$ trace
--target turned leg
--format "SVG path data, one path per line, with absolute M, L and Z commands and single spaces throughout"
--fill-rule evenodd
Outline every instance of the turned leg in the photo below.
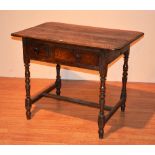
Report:
M 105 117 L 104 113 L 105 97 L 105 87 L 106 89 L 105 85 L 107 72 L 107 66 L 102 66 L 99 72 L 100 72 L 100 89 L 99 102 L 100 108 L 98 118 L 98 124 L 99 129 L 98 131 L 100 140 L 101 138 L 102 140 L 104 133 Z
M 25 63 L 25 82 L 26 96 L 25 101 L 26 115 L 27 119 L 31 119 L 31 105 L 30 90 L 30 73 L 29 68 L 30 64 L 29 63 Z
M 61 91 L 60 92 L 61 86 L 61 82 L 60 69 L 60 65 L 58 63 L 56 66 L 56 74 L 57 72 L 56 79 L 56 83 L 55 81 L 56 87 L 56 94 L 59 95 L 60 95 Z
M 121 107 L 121 111 L 124 112 L 125 111 L 125 107 L 126 105 L 125 104 L 127 95 L 126 88 L 127 81 L 128 71 L 128 64 L 129 50 L 128 51 L 124 53 L 124 61 L 123 70 L 122 85 L 121 97 L 119 98 L 123 99 L 123 101 Z

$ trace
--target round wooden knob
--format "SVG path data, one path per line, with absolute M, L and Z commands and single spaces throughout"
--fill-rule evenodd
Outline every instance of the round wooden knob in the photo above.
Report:
M 75 54 L 76 59 L 80 59 L 81 57 L 82 56 L 78 53 Z
M 39 55 L 39 50 L 36 46 L 34 49 L 35 54 L 38 55 Z

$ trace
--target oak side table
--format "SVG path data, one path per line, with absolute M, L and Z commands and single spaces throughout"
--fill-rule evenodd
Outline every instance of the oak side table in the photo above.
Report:
M 144 33 L 135 31 L 120 30 L 114 29 L 101 28 L 69 24 L 53 22 L 49 22 L 33 27 L 17 32 L 10 34 L 13 36 L 18 37 L 22 37 L 23 47 L 23 55 L 25 67 L 25 82 L 26 96 L 25 103 L 26 113 L 27 119 L 31 119 L 31 105 L 41 98 L 44 97 L 54 98 L 59 100 L 63 100 L 83 105 L 90 106 L 95 108 L 99 108 L 98 123 L 99 131 L 98 129 L 99 138 L 103 138 L 104 132 L 104 127 L 107 122 L 120 106 L 122 111 L 126 110 L 125 109 L 125 104 L 127 95 L 126 91 L 126 87 L 128 71 L 128 61 L 130 46 L 133 42 L 145 34 Z M 94 70 L 99 71 L 100 79 L 100 84 L 99 103 L 90 102 L 78 99 L 71 98 L 60 95 L 61 83 L 60 69 L 60 65 L 72 66 Z M 53 63 L 57 64 L 56 69 L 57 74 L 55 83 L 51 85 L 36 96 L 31 98 L 30 91 L 30 73 L 29 68 L 30 64 L 30 60 L 44 61 L 49 63 Z M 112 107 L 105 104 L 105 85 L 108 66 L 110 63 L 120 56 L 120 55 L 124 55 L 123 75 L 122 80 L 122 88 L 120 98 L 120 100 Z M 53 89 L 56 89 L 56 94 L 50 93 Z M 107 115 L 104 114 L 104 110 L 110 111 Z

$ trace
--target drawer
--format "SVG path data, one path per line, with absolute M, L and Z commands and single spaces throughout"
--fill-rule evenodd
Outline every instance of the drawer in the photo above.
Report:
M 31 59 L 40 60 L 45 60 L 45 61 L 49 59 L 50 59 L 51 53 L 51 49 L 49 45 L 49 44 L 39 41 L 35 40 L 34 40 L 30 42 L 29 43 L 27 46 L 29 53 Z
M 54 59 L 58 62 L 66 64 L 71 64 L 75 66 L 98 66 L 99 60 L 99 55 L 97 55 L 97 54 L 87 50 L 73 49 L 61 47 L 56 47 L 54 50 Z

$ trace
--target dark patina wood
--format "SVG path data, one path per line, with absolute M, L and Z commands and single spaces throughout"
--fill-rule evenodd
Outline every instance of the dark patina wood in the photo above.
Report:
M 27 119 L 31 119 L 31 104 L 30 89 L 30 73 L 29 68 L 30 64 L 30 60 L 29 56 L 26 52 L 25 48 L 23 48 L 24 63 L 25 69 L 25 84 L 26 96 L 25 101 L 26 115 Z M 26 47 L 26 41 L 27 40 L 23 39 L 23 47 Z
M 21 31 L 12 34 L 13 36 L 38 39 L 45 41 L 61 43 L 76 45 L 81 46 L 92 47 L 112 50 L 121 49 L 126 46 L 129 45 L 135 40 L 144 34 L 142 32 L 132 31 L 113 29 L 102 28 L 94 27 L 77 25 L 61 23 L 53 22 L 47 22 L 49 23 L 44 23 L 40 25 Z
M 125 104 L 127 95 L 126 90 L 127 79 L 128 71 L 128 64 L 129 50 L 125 53 L 124 54 L 124 61 L 123 70 L 122 85 L 121 98 L 123 101 L 122 105 L 121 106 L 121 111 L 125 111 Z
M 56 71 L 57 73 L 55 85 L 56 85 L 56 94 L 59 95 L 60 95 L 61 91 L 60 92 L 61 86 L 61 82 L 60 69 L 60 65 L 58 63 L 56 66 Z
M 72 98 L 64 96 L 58 96 L 54 94 L 44 94 L 45 97 L 54 98 L 55 99 L 62 100 L 74 103 L 82 105 L 96 108 L 100 108 L 100 105 L 97 103 L 89 101 L 86 101 L 79 99 Z M 111 111 L 113 107 L 106 105 L 104 105 L 104 110 Z
M 106 87 L 105 85 L 107 73 L 107 69 L 108 67 L 106 61 L 105 55 L 103 52 L 100 58 L 99 64 L 100 68 L 99 67 L 100 81 L 100 90 L 99 101 L 100 109 L 98 117 L 98 124 L 99 128 L 98 132 L 99 134 L 99 138 L 103 138 L 104 130 L 103 130 L 105 123 L 104 104 L 105 106 L 105 91 Z
M 53 22 L 49 22 L 28 29 L 11 34 L 12 36 L 19 37 L 23 37 L 23 52 L 25 68 L 25 80 L 26 96 L 25 103 L 27 120 L 31 118 L 31 105 L 41 98 L 44 97 L 54 98 L 92 107 L 99 108 L 98 123 L 99 131 L 98 129 L 99 138 L 103 138 L 104 134 L 104 128 L 105 124 L 117 110 L 120 106 L 122 111 L 126 110 L 125 109 L 125 104 L 127 95 L 126 90 L 128 66 L 128 59 L 130 47 L 131 43 L 139 38 L 144 35 L 142 32 L 122 30 L 110 29 L 76 25 L 60 23 Z M 61 85 L 60 66 L 65 65 L 72 66 L 94 70 L 99 71 L 100 78 L 100 82 L 99 103 L 89 102 L 91 101 L 84 101 L 79 99 L 75 99 L 63 96 L 61 96 Z M 30 60 L 34 60 L 43 61 L 56 64 L 56 79 L 55 83 L 39 93 L 39 94 L 33 97 L 30 96 L 30 72 L 29 70 Z M 120 99 L 114 107 L 111 107 L 105 104 L 106 77 L 109 64 L 120 56 L 120 55 L 124 55 L 123 75 L 122 80 L 122 89 Z M 49 93 L 54 89 L 56 89 L 56 95 Z M 106 116 L 103 110 L 108 110 L 109 112 Z

